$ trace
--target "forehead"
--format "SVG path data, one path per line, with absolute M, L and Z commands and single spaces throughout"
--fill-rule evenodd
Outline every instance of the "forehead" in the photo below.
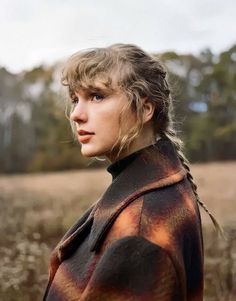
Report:
M 120 91 L 120 89 L 117 84 L 114 80 L 109 80 L 105 81 L 101 79 L 97 78 L 98 79 L 92 80 L 88 83 L 78 83 L 77 87 L 76 87 L 73 89 L 71 89 L 71 92 L 77 94 L 89 94 L 93 92 L 98 92 L 102 93 L 109 94 L 115 93 Z

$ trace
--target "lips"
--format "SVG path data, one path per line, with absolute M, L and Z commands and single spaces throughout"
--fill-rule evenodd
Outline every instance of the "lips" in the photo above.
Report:
M 94 135 L 94 133 L 83 130 L 79 130 L 78 133 L 78 138 L 81 143 L 83 143 L 91 139 L 92 135 Z
M 78 133 L 80 136 L 87 135 L 93 135 L 94 133 L 93 132 L 89 132 L 84 130 L 79 130 Z

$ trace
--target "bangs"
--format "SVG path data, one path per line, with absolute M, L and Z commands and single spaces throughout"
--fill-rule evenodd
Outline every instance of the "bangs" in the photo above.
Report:
M 115 70 L 117 70 L 117 66 L 116 62 L 117 60 L 108 49 L 100 48 L 83 51 L 78 52 L 71 56 L 64 66 L 62 73 L 61 81 L 62 85 L 68 87 L 69 93 L 80 90 L 98 90 L 103 88 L 107 90 L 113 90 L 112 87 L 114 84 L 112 80 L 114 77 Z M 95 85 L 99 82 L 99 86 Z

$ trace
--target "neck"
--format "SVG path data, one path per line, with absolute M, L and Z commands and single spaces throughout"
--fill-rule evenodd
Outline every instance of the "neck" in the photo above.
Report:
M 130 146 L 122 151 L 120 155 L 118 156 L 115 154 L 110 154 L 106 156 L 111 163 L 113 163 L 124 158 L 133 153 L 150 145 L 155 143 L 160 138 L 157 134 L 155 137 L 153 131 L 148 131 L 144 129 L 143 129 L 142 133 L 135 139 L 131 142 Z

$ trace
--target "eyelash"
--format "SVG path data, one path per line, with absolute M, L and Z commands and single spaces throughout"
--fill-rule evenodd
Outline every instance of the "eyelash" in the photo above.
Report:
M 90 99 L 92 102 L 94 98 L 98 96 L 99 99 L 95 99 L 95 101 L 99 102 L 105 98 L 105 96 L 101 94 L 97 93 L 91 93 L 90 95 Z M 77 104 L 79 100 L 78 97 L 76 97 L 76 96 L 72 98 L 72 104 Z
M 78 97 L 75 97 L 71 98 L 72 105 L 73 104 L 79 103 L 78 102 Z
M 91 100 L 98 96 L 99 99 L 96 99 L 97 102 L 98 100 L 98 102 L 104 99 L 105 98 L 104 95 L 97 93 L 93 93 L 90 95 L 91 99 Z

